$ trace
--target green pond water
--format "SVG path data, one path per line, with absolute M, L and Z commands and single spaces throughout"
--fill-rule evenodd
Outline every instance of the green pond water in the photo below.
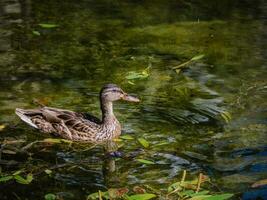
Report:
M 266 79 L 267 53 L 267 4 L 263 1 L 210 1 L 182 1 L 136 1 L 82 0 L 78 1 L 64 0 L 37 0 L 7 1 L 0 2 L 0 125 L 6 126 L 0 131 L 1 153 L 1 176 L 21 170 L 23 176 L 32 172 L 34 180 L 30 184 L 25 185 L 10 181 L 0 183 L 0 199 L 44 199 L 44 194 L 53 193 L 64 199 L 86 199 L 87 194 L 113 187 L 132 187 L 146 184 L 159 189 L 179 180 L 184 169 L 192 176 L 202 172 L 210 177 L 220 190 L 226 192 L 243 193 L 243 199 L 253 199 L 253 195 L 267 196 L 266 187 L 254 189 L 250 187 L 254 182 L 267 178 L 267 109 L 266 97 L 267 83 Z M 107 165 L 101 145 L 91 149 L 89 145 L 63 143 L 59 144 L 37 143 L 25 149 L 31 142 L 43 140 L 48 137 L 24 124 L 14 113 L 15 108 L 33 108 L 36 100 L 48 106 L 90 113 L 100 117 L 98 95 L 101 88 L 105 83 L 116 83 L 126 91 L 137 96 L 142 100 L 140 104 L 130 104 L 123 102 L 116 102 L 114 106 L 116 115 L 123 127 L 123 134 L 132 136 L 134 140 L 124 140 L 119 151 L 126 155 L 136 154 L 138 156 L 128 159 L 120 158 L 116 159 L 116 171 L 109 173 L 103 170 Z M 198 55 L 206 55 L 201 59 L 190 63 L 181 70 L 176 71 L 172 69 Z M 138 138 L 143 138 L 149 141 L 149 147 L 145 148 L 138 142 Z M 156 164 L 150 165 L 141 163 L 136 159 L 148 159 Z M 43 173 L 45 169 L 50 169 L 52 174 Z

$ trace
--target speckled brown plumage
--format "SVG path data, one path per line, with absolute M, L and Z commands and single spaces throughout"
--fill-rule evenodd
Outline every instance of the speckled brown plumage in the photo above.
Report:
M 99 142 L 110 140 L 118 137 L 121 133 L 121 127 L 119 122 L 113 113 L 113 102 L 121 99 L 126 101 L 139 102 L 137 98 L 129 95 L 124 92 L 117 86 L 113 84 L 106 84 L 102 89 L 100 93 L 100 99 L 102 114 L 102 120 L 88 114 L 77 113 L 72 111 L 48 107 L 44 107 L 37 109 L 32 109 L 26 110 L 18 108 L 16 109 L 16 113 L 23 121 L 45 133 L 55 134 L 53 135 L 59 136 L 65 139 L 76 141 Z

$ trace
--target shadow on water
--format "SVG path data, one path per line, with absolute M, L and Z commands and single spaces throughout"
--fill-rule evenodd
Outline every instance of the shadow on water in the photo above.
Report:
M 201 171 L 215 179 L 216 184 L 224 191 L 245 192 L 242 199 L 253 199 L 266 196 L 266 187 L 253 188 L 249 187 L 255 182 L 267 178 L 266 97 L 266 34 L 267 4 L 263 1 L 203 1 L 154 1 L 97 1 L 83 0 L 78 2 L 70 1 L 56 1 L 5 0 L 0 2 L 0 105 L 0 125 L 6 126 L 0 131 L 1 151 L 1 176 L 21 170 L 22 175 L 33 174 L 34 180 L 28 185 L 19 184 L 12 180 L 0 184 L 0 199 L 42 199 L 46 193 L 54 193 L 65 199 L 84 199 L 87 194 L 112 187 L 132 187 L 136 185 L 148 184 L 157 188 L 164 187 L 178 180 L 184 168 L 194 175 Z M 119 149 L 126 157 L 113 160 L 106 160 L 102 146 L 92 148 L 85 144 L 51 142 L 38 142 L 25 149 L 30 144 L 36 141 L 41 141 L 50 136 L 44 136 L 20 122 L 13 112 L 16 107 L 30 108 L 36 106 L 32 103 L 35 98 L 46 105 L 94 114 L 100 116 L 98 93 L 103 84 L 109 82 L 113 82 L 142 98 L 142 104 L 132 105 L 119 102 L 115 104 L 116 115 L 123 126 L 123 132 L 134 139 L 122 141 Z M 171 69 L 203 53 L 204 58 L 188 65 L 179 72 Z M 145 148 L 138 142 L 137 138 L 144 138 L 150 143 L 149 147 Z M 156 164 L 148 165 L 138 162 L 136 158 L 151 160 Z M 112 172 L 106 170 L 108 165 L 115 167 Z

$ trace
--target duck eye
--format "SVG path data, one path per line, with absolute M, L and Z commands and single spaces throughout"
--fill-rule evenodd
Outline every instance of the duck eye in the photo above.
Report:
M 117 89 L 112 89 L 111 91 L 115 93 L 119 93 L 122 94 L 122 91 Z

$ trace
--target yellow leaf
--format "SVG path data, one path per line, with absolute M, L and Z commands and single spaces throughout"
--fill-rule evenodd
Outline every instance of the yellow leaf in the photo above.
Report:
M 1 131 L 7 126 L 4 125 L 0 125 L 0 131 Z
M 146 139 L 142 138 L 138 138 L 139 143 L 144 147 L 147 148 L 149 147 L 149 143 Z
M 254 188 L 259 187 L 265 185 L 267 185 L 267 179 L 263 179 L 263 180 L 258 181 L 251 185 L 253 186 L 250 187 Z

